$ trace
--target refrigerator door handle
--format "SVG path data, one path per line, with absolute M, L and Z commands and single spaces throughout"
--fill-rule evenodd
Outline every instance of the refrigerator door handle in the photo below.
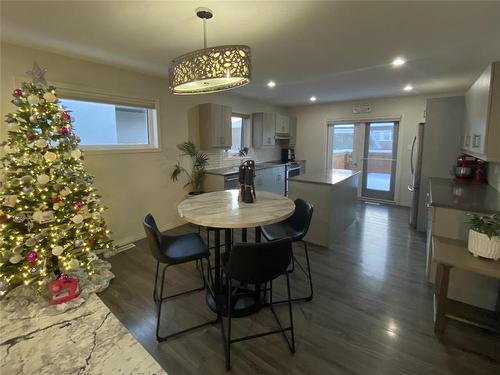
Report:
M 417 136 L 414 136 L 411 149 L 410 165 L 411 169 L 411 174 L 413 175 L 415 171 L 414 170 L 414 163 L 413 158 L 414 154 L 414 150 L 417 138 Z
M 408 189 L 410 192 L 414 192 L 414 187 L 413 187 L 409 185 L 408 184 Z

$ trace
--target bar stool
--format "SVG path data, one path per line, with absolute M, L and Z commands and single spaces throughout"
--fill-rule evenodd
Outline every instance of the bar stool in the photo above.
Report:
M 176 297 L 197 291 L 206 290 L 208 284 L 205 278 L 203 264 L 204 258 L 207 262 L 208 270 L 210 270 L 210 252 L 199 235 L 195 233 L 191 233 L 177 236 L 170 236 L 161 233 L 158 228 L 152 215 L 149 214 L 144 218 L 143 225 L 149 244 L 150 251 L 157 262 L 153 295 L 153 299 L 157 306 L 157 315 L 156 336 L 158 341 L 164 341 L 168 339 L 210 324 L 216 323 L 217 319 L 207 322 L 182 330 L 164 336 L 160 336 L 161 313 L 163 302 Z M 166 271 L 170 266 L 182 264 L 198 260 L 200 261 L 203 286 L 164 297 Z M 158 295 L 157 287 L 160 264 L 165 265 L 162 271 L 161 285 L 159 296 Z M 210 279 L 210 271 L 208 273 Z
M 296 207 L 292 216 L 282 222 L 261 227 L 262 233 L 268 241 L 274 241 L 282 238 L 289 237 L 295 242 L 302 241 L 305 252 L 307 267 L 307 272 L 301 264 L 294 255 L 292 258 L 292 273 L 296 262 L 308 279 L 309 283 L 309 295 L 298 298 L 293 298 L 292 301 L 310 301 L 313 297 L 313 286 L 307 243 L 303 239 L 307 234 L 312 219 L 313 211 L 313 205 L 302 199 L 296 199 L 294 202 Z
M 241 243 L 234 245 L 230 253 L 224 253 L 222 260 L 222 267 L 226 278 L 227 292 L 227 319 L 228 323 L 227 332 L 227 338 L 225 332 L 223 319 L 221 319 L 221 325 L 225 348 L 226 366 L 226 370 L 229 370 L 231 365 L 231 344 L 242 341 L 256 338 L 278 333 L 282 333 L 287 343 L 292 354 L 295 353 L 295 342 L 291 299 L 289 277 L 287 270 L 292 258 L 292 241 L 288 238 L 265 243 Z M 277 322 L 279 329 L 253 335 L 236 338 L 231 338 L 231 311 L 233 292 L 233 281 L 238 283 L 253 284 L 271 284 L 269 289 L 270 301 L 269 306 Z M 290 325 L 284 328 L 274 309 L 273 304 L 272 281 L 282 275 L 286 276 L 289 315 Z M 289 339 L 286 332 L 290 330 L 291 338 Z

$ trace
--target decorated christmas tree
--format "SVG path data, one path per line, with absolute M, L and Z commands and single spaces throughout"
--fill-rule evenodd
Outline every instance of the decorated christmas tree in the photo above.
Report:
M 21 283 L 30 284 L 36 281 L 40 286 L 62 275 L 66 279 L 72 274 L 84 272 L 92 276 L 96 250 L 110 249 L 111 243 L 106 226 L 101 214 L 104 209 L 92 185 L 93 179 L 87 172 L 82 162 L 83 156 L 78 146 L 80 139 L 74 134 L 70 112 L 58 103 L 56 88 L 46 85 L 43 72 L 35 62 L 31 75 L 34 81 L 24 83 L 12 93 L 12 103 L 18 109 L 6 115 L 7 139 L 0 148 L 0 194 L 0 294 Z

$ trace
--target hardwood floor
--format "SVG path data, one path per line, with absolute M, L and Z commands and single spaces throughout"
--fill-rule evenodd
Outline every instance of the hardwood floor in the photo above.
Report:
M 358 220 L 329 249 L 309 246 L 315 292 L 314 301 L 294 304 L 294 312 L 297 352 L 292 356 L 282 336 L 276 335 L 235 344 L 232 348 L 232 374 L 424 374 L 428 375 L 461 374 L 500 375 L 500 336 L 459 322 L 450 322 L 444 335 L 438 338 L 433 331 L 432 287 L 425 281 L 425 239 L 423 235 L 410 230 L 407 224 L 408 210 L 402 207 L 373 205 L 361 203 L 358 212 Z M 100 296 L 104 302 L 170 375 L 197 374 L 225 374 L 222 340 L 219 326 L 213 326 L 158 344 L 155 338 L 155 311 L 152 294 L 155 265 L 145 240 L 136 242 L 136 247 L 114 256 L 111 260 L 116 278 Z M 168 302 L 163 319 L 168 331 L 213 318 L 213 313 L 206 307 L 203 292 Z M 233 320 L 234 336 L 258 332 L 274 327 L 275 323 L 269 310 L 265 308 L 255 316 Z M 167 293 L 173 293 L 181 289 L 199 285 L 200 279 L 193 264 L 173 267 L 168 275 Z M 299 271 L 295 271 L 291 279 L 295 296 L 307 292 L 307 284 Z M 168 232 L 174 234 L 196 231 L 194 227 L 187 225 Z M 304 262 L 302 245 L 295 244 L 295 254 Z M 286 323 L 286 305 L 277 308 Z M 278 287 L 274 289 L 284 292 L 284 283 Z

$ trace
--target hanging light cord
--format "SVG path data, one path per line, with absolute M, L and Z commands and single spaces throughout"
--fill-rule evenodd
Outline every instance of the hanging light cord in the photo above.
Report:
M 207 47 L 207 33 L 206 20 L 204 17 L 203 22 L 203 27 L 204 43 L 204 49 L 208 48 Z

